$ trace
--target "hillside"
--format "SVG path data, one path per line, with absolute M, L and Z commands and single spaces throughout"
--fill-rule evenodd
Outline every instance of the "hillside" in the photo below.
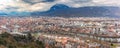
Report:
M 43 43 L 39 41 L 35 41 L 34 38 L 35 37 L 33 37 L 29 34 L 26 36 L 17 35 L 16 37 L 16 35 L 14 36 L 7 33 L 2 33 L 4 34 L 0 34 L 0 48 L 44 48 L 44 44 Z

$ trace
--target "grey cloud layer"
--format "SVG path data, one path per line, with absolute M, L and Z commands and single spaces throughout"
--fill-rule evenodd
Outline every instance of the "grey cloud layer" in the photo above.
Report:
M 4 10 L 8 11 L 6 10 L 17 11 L 21 11 L 19 12 L 24 11 L 32 12 L 35 11 L 45 11 L 51 9 L 49 8 L 56 4 L 64 4 L 68 6 L 78 8 L 76 7 L 90 6 L 120 6 L 120 2 L 119 4 L 120 0 L 10 0 L 8 1 L 10 2 L 6 2 L 9 0 L 6 0 L 7 1 L 3 1 L 7 3 L 6 4 L 1 2 L 0 3 L 1 7 L 0 5 L 0 10 Z M 13 7 L 15 8 L 10 8 Z

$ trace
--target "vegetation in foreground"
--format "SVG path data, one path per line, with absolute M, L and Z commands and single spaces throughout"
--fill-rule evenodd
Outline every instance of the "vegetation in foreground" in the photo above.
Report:
M 32 36 L 31 36 L 30 32 L 27 36 L 21 35 L 12 35 L 8 33 L 4 33 L 0 34 L 0 48 L 44 48 L 44 44 L 41 42 L 37 40 L 34 40 L 36 39 Z

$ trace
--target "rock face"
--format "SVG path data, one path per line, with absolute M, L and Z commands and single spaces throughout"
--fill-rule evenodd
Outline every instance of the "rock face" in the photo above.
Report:
M 37 12 L 32 12 L 31 15 L 34 16 L 52 16 L 50 17 L 54 16 L 65 17 L 115 17 L 115 18 L 120 16 L 119 11 L 120 13 L 120 8 L 119 7 L 107 6 L 95 6 L 83 7 L 75 8 L 69 7 L 65 5 L 61 4 L 57 4 L 53 6 L 53 8 L 52 6 L 50 10 L 42 12 L 36 11 Z

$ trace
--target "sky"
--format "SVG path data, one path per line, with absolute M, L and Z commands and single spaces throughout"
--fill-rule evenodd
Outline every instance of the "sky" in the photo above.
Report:
M 75 8 L 87 6 L 118 6 L 119 8 L 120 4 L 120 2 L 119 4 L 120 0 L 0 0 L 0 12 L 4 12 L 8 14 L 12 14 L 10 15 L 14 14 L 13 15 L 17 14 L 15 15 L 24 14 L 22 15 L 27 14 L 29 14 L 29 12 L 42 11 L 40 12 L 45 11 L 46 11 L 50 9 L 53 5 L 58 4 L 63 4 L 73 8 Z

